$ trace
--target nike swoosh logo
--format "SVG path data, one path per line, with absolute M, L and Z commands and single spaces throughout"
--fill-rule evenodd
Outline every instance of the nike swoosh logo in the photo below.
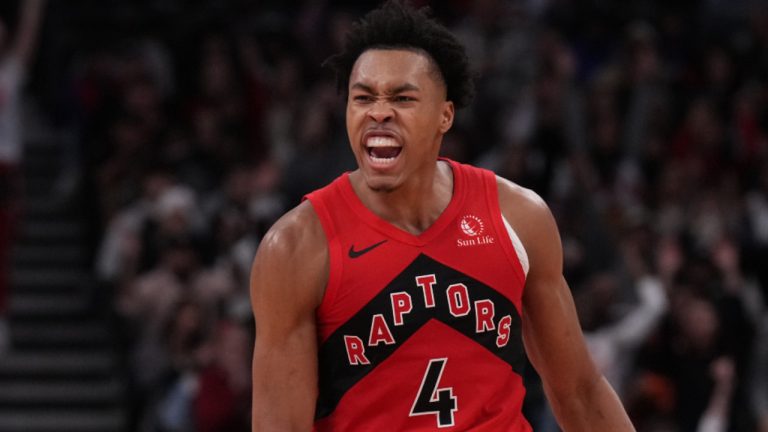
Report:
M 354 249 L 354 245 L 350 246 L 350 248 L 348 254 L 350 258 L 357 258 L 372 250 L 386 242 L 387 240 L 386 239 L 379 242 L 360 250 L 355 251 L 357 250 Z

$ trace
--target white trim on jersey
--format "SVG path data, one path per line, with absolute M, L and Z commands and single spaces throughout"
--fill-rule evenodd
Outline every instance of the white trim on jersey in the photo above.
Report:
M 529 270 L 529 261 L 527 253 L 520 239 L 503 214 L 502 215 L 502 219 L 508 235 L 512 243 L 519 260 L 524 273 L 526 277 Z

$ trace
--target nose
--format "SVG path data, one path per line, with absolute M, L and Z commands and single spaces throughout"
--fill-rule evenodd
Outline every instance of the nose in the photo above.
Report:
M 368 114 L 372 119 L 378 123 L 383 123 L 391 120 L 394 114 L 392 109 L 386 101 L 378 100 L 372 104 Z

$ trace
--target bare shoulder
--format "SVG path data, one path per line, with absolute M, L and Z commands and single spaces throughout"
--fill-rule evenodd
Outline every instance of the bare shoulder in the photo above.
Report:
M 507 207 L 514 207 L 526 214 L 533 212 L 534 214 L 540 212 L 549 212 L 548 208 L 545 202 L 537 193 L 530 189 L 521 186 L 509 180 L 499 176 L 496 177 L 500 201 L 503 210 Z
M 535 192 L 501 177 L 496 176 L 499 195 L 499 202 L 502 213 L 520 238 L 529 256 L 532 274 L 538 269 L 555 270 L 561 265 L 562 250 L 558 229 L 554 218 L 546 202 Z
M 309 296 L 308 300 L 319 302 L 322 296 L 328 272 L 328 254 L 325 234 L 319 219 L 309 201 L 304 201 L 279 219 L 266 233 L 259 246 L 253 265 L 251 275 L 251 298 L 258 299 L 260 291 L 278 288 L 287 295 Z
M 318 247 L 323 245 L 325 241 L 325 235 L 318 217 L 309 201 L 305 201 L 281 217 L 269 230 L 262 240 L 259 249 L 271 253 L 292 255 L 297 253 L 310 252 L 314 249 L 323 249 Z

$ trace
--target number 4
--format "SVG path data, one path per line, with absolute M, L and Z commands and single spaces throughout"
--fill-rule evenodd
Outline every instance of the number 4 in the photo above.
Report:
M 454 426 L 454 414 L 457 410 L 457 399 L 453 394 L 453 390 L 451 387 L 445 388 L 438 388 L 439 383 L 446 363 L 448 358 L 439 358 L 430 360 L 417 395 L 410 412 L 410 417 L 420 415 L 435 414 L 437 419 L 437 426 L 440 428 Z

